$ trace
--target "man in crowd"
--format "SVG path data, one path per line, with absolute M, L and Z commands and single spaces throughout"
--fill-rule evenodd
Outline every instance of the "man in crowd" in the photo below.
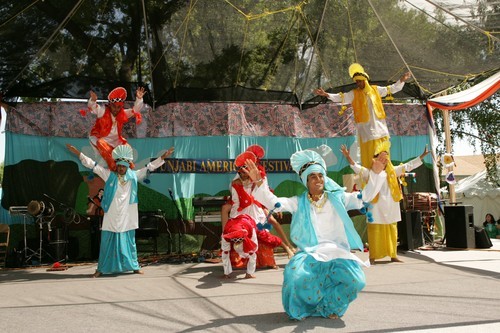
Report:
M 358 142 L 360 149 L 361 163 L 365 168 L 370 168 L 374 150 L 380 142 L 388 141 L 390 136 L 386 122 L 386 116 L 382 101 L 382 97 L 392 98 L 392 94 L 396 93 L 403 89 L 405 82 L 412 76 L 409 72 L 404 74 L 397 82 L 389 86 L 383 87 L 369 84 L 369 76 L 360 64 L 354 63 L 349 68 L 349 74 L 356 84 L 356 88 L 346 93 L 331 94 L 326 92 L 321 88 L 314 90 L 315 94 L 329 99 L 334 102 L 341 103 L 344 109 L 344 104 L 351 104 L 353 109 L 355 123 L 357 128 Z

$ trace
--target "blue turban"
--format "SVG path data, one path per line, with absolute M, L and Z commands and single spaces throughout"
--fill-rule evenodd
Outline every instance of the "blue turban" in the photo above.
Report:
M 326 165 L 325 161 L 320 154 L 315 151 L 311 150 L 304 150 L 294 153 L 290 158 L 290 162 L 293 170 L 298 174 L 302 181 L 305 186 L 307 186 L 307 178 L 309 174 L 314 173 L 319 173 L 323 174 L 325 181 L 325 190 L 332 191 L 340 190 L 344 189 L 337 184 L 337 183 L 327 176 Z

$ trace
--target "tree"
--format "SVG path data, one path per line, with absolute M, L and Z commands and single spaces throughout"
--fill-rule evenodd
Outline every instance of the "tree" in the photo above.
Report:
M 500 6 L 493 0 L 478 0 L 472 12 L 476 27 L 448 19 L 443 11 L 437 10 L 431 15 L 416 8 L 406 7 L 404 1 L 374 0 L 370 1 L 296 0 L 269 1 L 241 0 L 236 1 L 208 0 L 189 1 L 177 0 L 122 1 L 116 0 L 68 1 L 48 0 L 34 2 L 30 0 L 4 0 L 0 7 L 2 47 L 0 51 L 0 90 L 6 90 L 6 96 L 59 98 L 66 97 L 87 97 L 91 88 L 103 97 L 118 84 L 132 89 L 137 83 L 148 86 L 154 94 L 146 96 L 146 102 L 153 105 L 188 100 L 207 101 L 227 99 L 233 100 L 283 101 L 285 95 L 301 107 L 315 105 L 313 89 L 321 85 L 334 91 L 347 91 L 353 84 L 346 70 L 352 62 L 360 62 L 368 72 L 372 81 L 383 83 L 397 80 L 404 71 L 411 70 L 415 79 L 411 91 L 405 87 L 405 94 L 421 100 L 449 88 L 464 89 L 471 78 L 489 70 L 500 68 L 500 48 L 495 34 L 499 28 Z M 473 134 L 468 129 L 476 129 L 481 139 L 481 151 L 488 156 L 498 150 L 498 95 L 476 108 L 452 113 L 453 134 L 460 137 Z M 487 168 L 494 179 L 496 159 L 487 157 Z M 229 87 L 231 93 L 220 92 Z M 440 118 L 436 115 L 438 131 Z
M 500 163 L 500 136 L 499 132 L 500 124 L 500 93 L 496 92 L 492 97 L 478 105 L 464 110 L 456 111 L 450 113 L 451 130 L 452 142 L 458 139 L 465 139 L 470 141 L 471 143 L 478 144 L 485 159 L 485 164 L 487 172 L 487 179 L 493 183 L 500 184 L 500 174 L 498 174 L 498 166 Z M 500 7 L 496 2 L 488 0 L 477 0 L 478 6 L 470 14 L 478 21 L 478 25 L 491 33 L 497 32 L 500 27 L 499 23 Z M 483 53 L 483 59 L 499 58 L 497 54 L 499 49 L 498 43 L 493 43 L 484 48 Z M 443 139 L 443 124 L 441 114 L 435 111 L 435 116 L 437 133 L 438 138 Z M 471 82 L 465 81 L 449 90 L 448 93 L 452 93 L 464 90 L 471 86 Z M 438 148 L 438 153 L 444 153 L 444 143 L 442 140 Z M 462 28 L 473 37 L 469 28 Z M 483 78 L 480 77 L 473 84 L 479 83 Z
M 241 0 L 234 1 L 210 0 L 187 1 L 175 0 L 120 1 L 116 0 L 59 1 L 3 0 L 0 9 L 0 33 L 3 43 L 0 49 L 0 88 L 7 97 L 87 97 L 91 88 L 103 97 L 118 84 L 133 90 L 137 84 L 148 86 L 159 104 L 203 97 L 202 90 L 240 86 L 253 91 L 249 95 L 259 95 L 260 100 L 275 99 L 267 92 L 274 91 L 294 94 L 299 105 L 313 98 L 312 90 L 319 85 L 338 90 L 351 83 L 346 70 L 352 62 L 361 62 L 375 81 L 395 81 L 404 71 L 411 69 L 416 79 L 414 98 L 424 98 L 432 93 L 459 83 L 465 76 L 498 66 L 498 48 L 488 52 L 495 39 L 470 28 L 450 23 L 439 14 L 431 18 L 418 10 L 405 8 L 403 1 L 374 0 L 370 1 L 296 0 L 269 1 Z M 478 15 L 487 18 L 481 21 L 487 28 L 495 25 L 488 13 L 497 7 L 483 0 L 478 7 Z M 245 100 L 240 96 L 232 94 L 231 100 Z M 208 101 L 214 96 L 207 94 Z M 179 94 L 181 89 L 188 93 Z
M 500 93 L 497 93 L 489 99 L 476 106 L 462 110 L 450 112 L 450 129 L 452 145 L 458 139 L 465 139 L 475 145 L 479 145 L 481 152 L 485 159 L 485 165 L 487 173 L 487 179 L 492 182 L 500 184 L 500 176 L 497 170 L 500 163 L 500 135 L 498 129 L 500 126 Z M 440 140 L 437 149 L 438 156 L 445 153 L 444 133 L 444 127 L 442 114 L 439 110 L 435 110 L 434 115 L 437 136 Z M 470 85 L 465 85 L 462 89 L 458 88 L 455 90 L 459 91 L 463 90 Z

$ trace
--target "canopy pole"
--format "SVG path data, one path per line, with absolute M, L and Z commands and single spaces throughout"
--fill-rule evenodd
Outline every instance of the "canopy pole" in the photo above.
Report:
M 445 142 L 446 152 L 451 155 L 451 136 L 450 127 L 449 110 L 442 110 L 443 114 L 443 121 L 445 137 Z M 449 184 L 449 192 L 450 204 L 456 204 L 456 200 L 455 185 L 453 184 Z M 453 171 L 453 164 L 452 166 L 450 171 Z
M 151 81 L 150 83 L 151 87 L 151 91 L 152 109 L 154 112 L 156 106 L 155 93 L 154 84 L 153 73 L 152 60 L 151 53 L 152 41 L 150 40 L 147 21 L 146 9 L 144 0 L 142 0 L 143 17 L 145 34 L 146 38 L 146 46 L 148 59 L 148 63 L 151 77 Z M 139 66 L 140 68 L 140 63 Z

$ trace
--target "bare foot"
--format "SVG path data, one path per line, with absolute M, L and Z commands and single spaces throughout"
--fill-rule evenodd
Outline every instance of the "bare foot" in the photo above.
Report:
M 333 319 L 334 320 L 339 318 L 340 317 L 336 314 L 331 314 L 327 317 L 330 319 Z
M 141 275 L 145 273 L 141 270 L 134 270 L 134 274 L 141 274 Z
M 396 257 L 395 258 L 391 258 L 391 262 L 398 262 L 403 263 L 403 261 Z
M 246 279 L 256 278 L 256 276 L 252 274 L 246 273 L 245 278 Z
M 375 265 L 375 260 L 373 259 L 368 260 L 370 261 L 370 265 Z
M 288 259 L 290 259 L 294 256 L 295 252 L 289 248 L 286 249 L 286 250 L 288 257 Z
M 98 271 L 97 271 L 91 276 L 94 278 L 100 277 L 102 274 Z
M 219 278 L 224 279 L 231 279 L 231 276 L 229 275 L 224 275 L 226 274 L 223 275 Z

